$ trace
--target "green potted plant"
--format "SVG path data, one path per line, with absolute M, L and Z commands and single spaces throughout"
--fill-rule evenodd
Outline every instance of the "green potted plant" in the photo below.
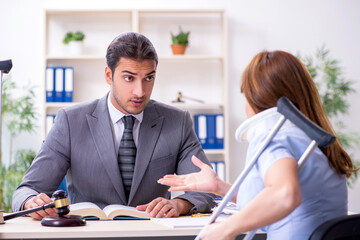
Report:
M 7 165 L 0 161 L 0 209 L 10 213 L 11 209 L 11 197 L 16 188 L 20 183 L 23 176 L 30 165 L 36 154 L 33 150 L 27 149 L 16 150 L 14 155 L 13 140 L 23 132 L 35 133 L 37 128 L 36 123 L 38 119 L 38 113 L 35 104 L 35 98 L 36 96 L 32 86 L 25 87 L 23 92 L 11 79 L 11 75 L 6 75 L 3 80 L 2 103 L 2 116 L 3 128 L 6 128 L 9 135 L 5 140 L 9 142 L 8 157 Z M 19 91 L 24 93 L 19 95 Z
M 76 55 L 78 55 L 82 53 L 82 44 L 85 37 L 85 35 L 82 31 L 72 32 L 70 31 L 66 33 L 64 38 L 63 40 L 63 44 L 68 45 L 69 45 L 70 53 Z
M 179 27 L 179 33 L 177 34 L 176 35 L 171 32 L 172 45 L 171 44 L 173 54 L 176 55 L 180 55 L 184 54 L 189 42 L 188 39 L 190 32 L 184 32 L 180 26 Z
M 336 132 L 336 136 L 344 148 L 348 151 L 353 160 L 354 165 L 356 168 L 360 167 L 360 163 L 352 153 L 354 149 L 359 148 L 360 144 L 360 137 L 359 133 L 346 129 L 346 126 L 343 122 L 344 115 L 348 114 L 349 104 L 347 100 L 348 94 L 355 92 L 354 88 L 351 86 L 354 83 L 344 78 L 343 73 L 344 72 L 338 60 L 334 59 L 330 57 L 330 51 L 323 46 L 317 49 L 316 53 L 312 56 L 306 56 L 305 58 L 299 57 L 302 60 L 309 71 L 316 84 L 320 94 L 324 109 L 331 122 L 334 123 L 334 127 Z M 348 185 L 351 187 L 357 180 L 359 172 L 354 172 L 348 181 Z

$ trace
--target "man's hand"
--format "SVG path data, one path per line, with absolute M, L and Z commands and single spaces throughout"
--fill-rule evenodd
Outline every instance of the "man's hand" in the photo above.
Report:
M 186 200 L 182 199 L 174 199 L 170 200 L 160 197 L 159 197 L 147 204 L 137 206 L 136 209 L 140 211 L 145 211 L 149 213 L 151 217 L 161 218 L 164 217 L 177 217 L 181 215 L 187 214 L 191 209 L 194 205 L 192 204 Z
M 53 202 L 53 200 L 48 196 L 44 193 L 43 193 L 38 194 L 38 195 L 28 199 L 25 203 L 24 206 L 24 210 L 31 209 L 37 207 Z M 29 215 L 35 219 L 40 220 L 44 217 L 49 215 L 53 215 L 57 213 L 57 212 L 54 208 L 51 208 L 36 212 L 29 214 Z

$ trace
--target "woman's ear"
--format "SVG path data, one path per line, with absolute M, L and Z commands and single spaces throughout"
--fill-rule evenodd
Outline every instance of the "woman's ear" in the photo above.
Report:
M 245 110 L 247 117 L 248 118 L 249 118 L 255 115 L 255 112 L 252 108 L 248 102 L 246 98 L 244 99 L 246 99 L 245 102 Z

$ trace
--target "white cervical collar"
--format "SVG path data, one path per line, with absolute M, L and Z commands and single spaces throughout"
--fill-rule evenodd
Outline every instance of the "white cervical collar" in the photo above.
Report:
M 274 107 L 263 111 L 251 117 L 242 123 L 237 129 L 235 133 L 235 139 L 239 142 L 249 142 L 256 136 L 262 133 L 268 132 L 274 127 L 276 123 L 282 115 L 277 112 L 277 107 Z M 281 129 L 289 127 L 294 126 L 290 121 L 285 121 L 285 122 Z

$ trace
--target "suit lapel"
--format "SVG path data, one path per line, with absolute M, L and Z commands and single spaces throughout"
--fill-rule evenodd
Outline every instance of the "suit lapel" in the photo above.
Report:
M 153 153 L 156 144 L 161 131 L 162 126 L 164 117 L 159 115 L 156 110 L 151 100 L 144 111 L 144 115 L 143 120 L 141 124 L 139 132 L 137 152 L 135 164 L 134 175 L 131 190 L 129 197 L 129 202 L 130 204 L 143 178 Z
M 123 203 L 126 203 L 126 199 L 122 181 L 119 171 L 117 160 L 116 152 L 114 147 L 114 143 L 113 136 L 110 119 L 107 106 L 107 95 L 98 101 L 97 107 L 91 115 L 86 115 L 87 119 L 91 133 L 101 160 L 105 169 L 119 196 Z

